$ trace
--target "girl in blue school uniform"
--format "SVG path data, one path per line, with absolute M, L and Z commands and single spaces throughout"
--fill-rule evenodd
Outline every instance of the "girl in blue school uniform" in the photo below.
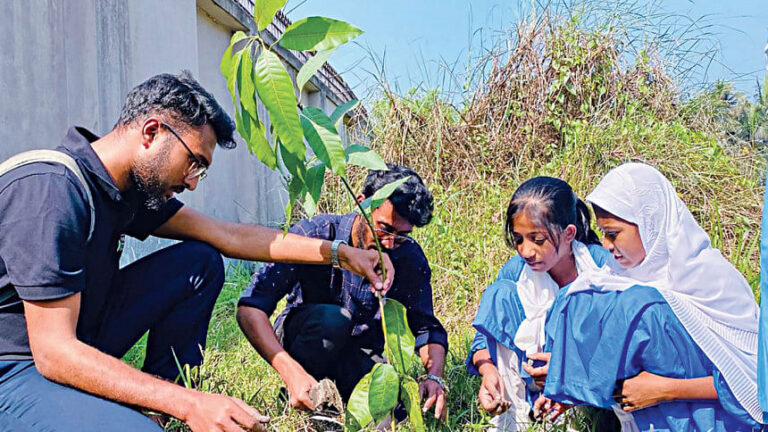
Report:
M 467 361 L 468 372 L 483 376 L 478 398 L 483 408 L 495 416 L 491 419 L 497 431 L 527 430 L 531 422 L 531 407 L 542 388 L 546 367 L 538 364 L 529 365 L 527 360 L 532 359 L 545 363 L 547 355 L 541 352 L 545 342 L 544 331 L 545 317 L 560 289 L 575 280 L 580 272 L 597 269 L 612 261 L 611 253 L 599 246 L 597 235 L 590 229 L 590 214 L 584 202 L 578 199 L 569 185 L 561 180 L 549 177 L 535 177 L 521 184 L 512 197 L 507 210 L 504 231 L 506 243 L 519 252 L 501 268 L 495 282 L 488 286 L 483 294 L 473 325 L 477 331 Z
M 756 396 L 758 308 L 751 290 L 745 279 L 710 243 L 708 235 L 696 222 L 667 179 L 655 169 L 645 164 L 629 163 L 618 167 L 607 174 L 587 199 L 594 207 L 598 225 L 604 233 L 603 243 L 622 267 L 584 272 L 555 300 L 547 324 L 547 344 L 551 354 L 544 395 L 557 402 L 611 408 L 621 417 L 624 431 L 758 431 L 764 418 Z

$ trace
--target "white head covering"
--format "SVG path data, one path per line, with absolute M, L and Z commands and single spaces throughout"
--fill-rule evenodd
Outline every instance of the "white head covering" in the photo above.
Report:
M 587 289 L 622 290 L 640 282 L 658 289 L 693 339 L 721 373 L 740 404 L 756 420 L 762 422 L 762 412 L 758 403 L 756 382 L 757 362 L 758 307 L 747 281 L 711 244 L 708 235 L 697 223 L 668 180 L 653 167 L 638 163 L 626 163 L 610 171 L 587 198 L 589 202 L 616 216 L 637 225 L 646 256 L 640 264 L 630 269 L 613 270 L 613 275 L 606 272 L 595 272 L 579 277 L 569 289 L 569 294 Z

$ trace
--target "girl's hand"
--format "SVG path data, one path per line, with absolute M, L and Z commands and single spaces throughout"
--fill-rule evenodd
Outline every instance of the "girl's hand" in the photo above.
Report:
M 527 355 L 530 360 L 538 360 L 546 362 L 543 366 L 537 367 L 533 367 L 526 362 L 522 363 L 523 368 L 533 379 L 537 387 L 543 389 L 545 385 L 545 382 L 548 371 L 549 362 L 551 357 L 551 353 L 545 352 L 540 352 Z
M 482 369 L 483 376 L 478 395 L 478 399 L 482 408 L 493 415 L 497 415 L 501 414 L 507 410 L 512 403 L 504 399 L 504 387 L 503 382 L 495 366 L 488 365 Z
M 657 375 L 644 371 L 633 377 L 619 381 L 613 398 L 618 402 L 625 412 L 629 412 L 652 406 L 664 401 L 669 400 L 667 390 L 672 382 L 677 380 Z
M 572 407 L 571 405 L 555 402 L 541 395 L 534 403 L 533 408 L 534 418 L 541 420 L 545 420 L 554 421 L 563 413 Z M 545 417 L 549 414 L 549 418 Z

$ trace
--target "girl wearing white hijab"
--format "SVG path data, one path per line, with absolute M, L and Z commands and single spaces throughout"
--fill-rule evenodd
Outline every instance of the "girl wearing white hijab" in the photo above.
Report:
M 758 310 L 752 291 L 744 278 L 710 243 L 708 235 L 696 222 L 667 179 L 653 167 L 629 162 L 610 171 L 587 198 L 593 205 L 605 236 L 603 243 L 624 269 L 607 271 L 603 269 L 582 273 L 556 301 L 547 329 L 552 356 L 544 394 L 555 401 L 615 408 L 616 413 L 633 412 L 634 418 L 623 416 L 624 430 L 688 431 L 729 431 L 758 430 L 763 417 L 757 399 L 756 377 Z

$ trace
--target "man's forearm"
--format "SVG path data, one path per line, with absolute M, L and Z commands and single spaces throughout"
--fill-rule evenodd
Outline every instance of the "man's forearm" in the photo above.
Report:
M 181 240 L 196 240 L 206 242 L 228 257 L 255 261 L 286 262 L 302 264 L 329 264 L 331 260 L 331 241 L 292 234 L 257 225 L 240 224 L 214 219 L 187 207 L 183 207 L 152 234 L 157 236 Z M 359 249 L 343 244 L 338 247 L 339 264 L 343 267 L 367 278 L 375 289 L 386 291 L 394 279 L 394 269 L 387 255 L 382 257 L 374 251 Z M 386 270 L 387 278 L 383 282 L 378 272 L 379 267 Z
M 61 343 L 58 348 L 47 353 L 48 359 L 42 359 L 36 356 L 35 361 L 40 373 L 50 380 L 73 387 L 104 398 L 161 412 L 166 413 L 182 420 L 186 420 L 187 414 L 194 404 L 193 391 L 155 377 L 134 368 L 113 357 L 106 354 L 75 339 Z
M 445 348 L 439 344 L 428 344 L 423 346 L 419 350 L 419 354 L 423 365 L 427 373 L 442 377 L 445 357 Z
M 286 375 L 304 369 L 286 352 L 277 339 L 268 317 L 265 312 L 257 308 L 246 306 L 239 306 L 237 313 L 237 321 L 240 327 L 251 344 L 262 357 L 285 379 Z
M 197 239 L 210 244 L 227 257 L 255 261 L 286 262 L 310 264 L 330 264 L 331 245 L 329 241 L 292 234 L 259 225 L 242 224 L 218 220 L 183 206 L 181 210 L 155 232 L 157 236 L 179 239 Z

